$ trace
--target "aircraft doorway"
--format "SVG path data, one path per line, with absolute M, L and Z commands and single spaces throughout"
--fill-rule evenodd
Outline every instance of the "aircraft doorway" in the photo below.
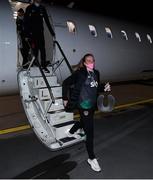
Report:
M 47 60 L 49 64 L 50 63 L 53 61 L 53 37 L 50 33 L 47 26 L 46 25 L 45 21 L 43 24 L 44 28 L 45 47 L 46 53 L 46 62 Z M 24 11 L 25 13 L 27 6 L 31 5 L 30 4 L 29 1 L 21 1 L 23 2 L 16 1 L 12 0 L 14 1 L 10 1 L 11 6 L 13 11 L 13 14 L 15 21 L 16 24 L 17 14 L 18 10 L 22 8 Z M 18 55 L 17 60 L 17 68 L 20 68 L 22 66 L 23 60 L 22 54 L 21 51 L 22 41 L 17 31 L 16 30 L 17 34 L 17 46 L 18 50 L 17 55 Z M 44 4 L 43 7 L 44 5 L 47 11 L 49 20 L 51 25 L 54 31 L 54 27 L 53 26 L 51 14 L 50 15 L 49 11 L 46 6 Z M 38 56 L 39 62 L 40 60 L 40 53 L 39 51 Z

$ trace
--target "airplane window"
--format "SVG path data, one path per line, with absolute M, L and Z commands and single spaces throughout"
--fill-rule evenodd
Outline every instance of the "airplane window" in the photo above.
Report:
M 122 35 L 122 36 L 124 40 L 128 40 L 127 33 L 123 30 L 121 31 Z
M 150 35 L 148 34 L 147 33 L 147 38 L 150 43 L 152 44 L 152 39 Z
M 105 30 L 108 38 L 113 38 L 112 33 L 110 28 L 106 27 Z
M 97 32 L 95 26 L 91 25 L 88 25 L 89 27 L 90 32 L 92 36 L 97 37 Z
M 70 33 L 76 33 L 76 27 L 74 23 L 70 21 L 67 21 L 67 23 L 68 29 Z
M 15 12 L 13 13 L 14 19 L 17 19 L 17 11 L 13 11 Z
M 135 32 L 135 35 L 139 42 L 141 42 L 141 39 L 139 33 Z

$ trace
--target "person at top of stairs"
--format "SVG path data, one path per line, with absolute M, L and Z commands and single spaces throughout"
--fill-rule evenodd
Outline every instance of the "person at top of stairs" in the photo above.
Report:
M 29 5 L 26 9 L 25 15 L 24 19 L 25 17 L 24 23 L 25 21 L 25 30 L 27 38 L 28 39 L 30 40 L 32 49 L 35 56 L 37 59 L 38 53 L 39 49 L 40 50 L 41 58 L 41 65 L 44 71 L 48 73 L 49 73 L 49 71 L 46 66 L 47 66 L 46 59 L 45 41 L 44 36 L 44 26 L 43 22 L 45 21 L 46 24 L 52 36 L 55 37 L 55 33 L 50 23 L 47 12 L 44 6 L 42 5 L 41 4 L 41 0 L 33 0 L 33 3 Z

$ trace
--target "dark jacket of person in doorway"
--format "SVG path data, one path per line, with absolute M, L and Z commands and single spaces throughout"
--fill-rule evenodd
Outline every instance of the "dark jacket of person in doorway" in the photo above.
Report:
M 25 17 L 25 28 L 27 38 L 31 41 L 31 46 L 33 50 L 33 52 L 36 58 L 37 58 L 38 54 L 39 49 L 40 50 L 41 60 L 41 66 L 45 69 L 47 64 L 46 61 L 45 41 L 44 36 L 44 20 L 52 36 L 55 37 L 55 34 L 53 29 L 49 21 L 48 15 L 46 10 L 44 6 L 40 4 L 41 2 L 41 0 L 33 0 L 33 3 L 26 8 Z

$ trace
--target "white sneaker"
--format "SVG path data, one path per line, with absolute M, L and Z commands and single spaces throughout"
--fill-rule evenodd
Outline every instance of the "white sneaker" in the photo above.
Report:
M 82 136 L 85 136 L 85 133 L 83 129 L 81 128 L 82 129 L 78 129 L 77 132 L 79 134 Z
M 97 172 L 100 172 L 101 171 L 101 167 L 100 167 L 98 162 L 97 159 L 92 159 L 94 160 L 88 159 L 87 161 L 90 165 L 93 170 Z
M 77 139 L 80 139 L 81 137 L 81 136 L 75 133 L 73 134 L 70 133 L 68 129 L 66 133 L 68 137 L 73 137 Z
M 66 133 L 68 137 L 74 137 L 74 134 L 71 134 L 69 131 L 69 129 Z

